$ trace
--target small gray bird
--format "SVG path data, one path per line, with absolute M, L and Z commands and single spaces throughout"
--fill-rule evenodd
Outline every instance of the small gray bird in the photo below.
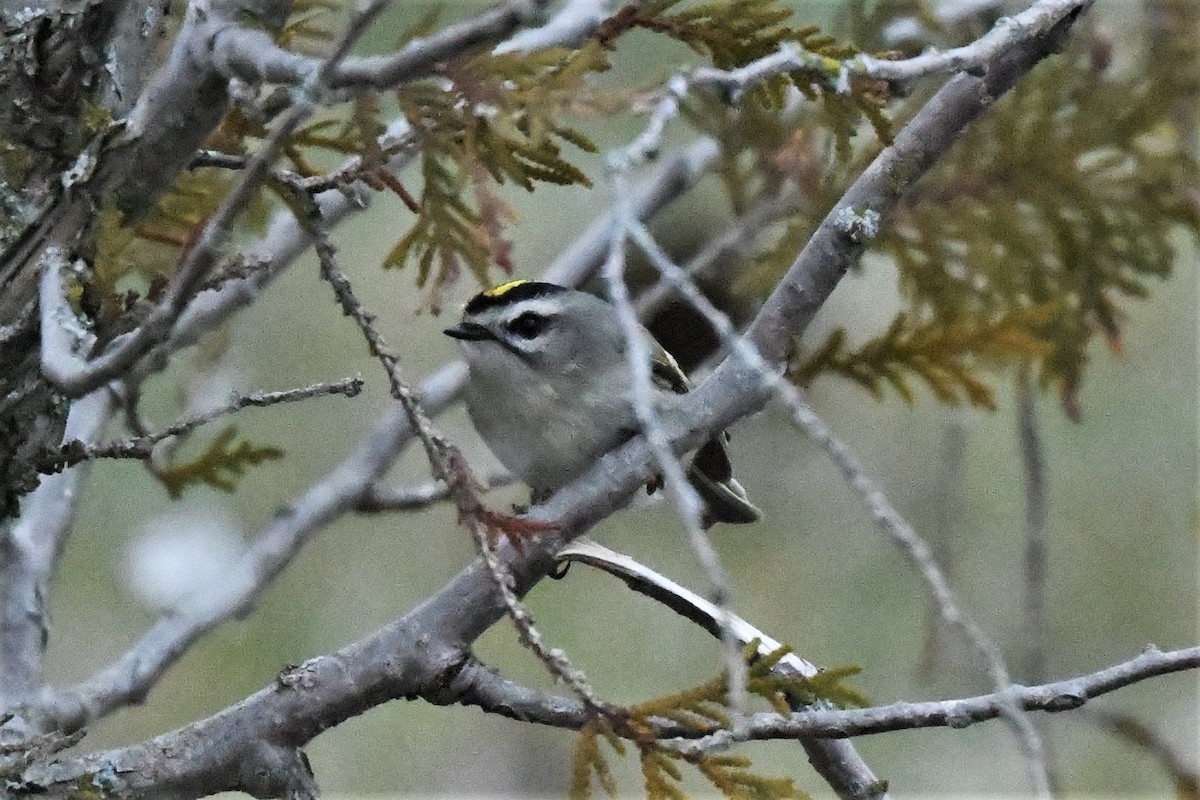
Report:
M 540 502 L 583 472 L 599 457 L 638 432 L 639 426 L 630 398 L 631 381 L 626 354 L 626 339 L 613 306 L 587 293 L 546 282 L 512 281 L 476 295 L 466 306 L 461 323 L 443 331 L 458 340 L 470 370 L 465 403 L 474 426 L 501 463 L 530 486 L 534 502 Z M 733 475 L 723 433 L 703 444 L 693 459 L 686 473 L 706 504 L 705 522 L 750 523 L 761 516 Z M 652 373 L 660 408 L 667 408 L 673 396 L 688 392 L 692 385 L 673 358 L 643 329 L 652 353 Z

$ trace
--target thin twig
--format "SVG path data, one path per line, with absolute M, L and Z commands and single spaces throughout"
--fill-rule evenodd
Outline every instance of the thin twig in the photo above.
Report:
M 232 154 L 214 150 L 202 149 L 194 153 L 188 169 L 195 169 L 207 167 L 231 170 L 239 170 L 246 167 L 248 160 L 246 156 L 238 154 Z
M 449 26 L 431 36 L 415 39 L 394 54 L 351 58 L 331 69 L 320 85 L 335 89 L 387 89 L 428 76 L 443 62 L 500 41 L 513 32 L 537 19 L 548 0 L 512 0 L 505 4 Z M 318 69 L 320 62 L 316 59 L 281 48 L 264 32 L 249 26 L 231 27 L 221 31 L 214 43 L 214 59 L 227 76 L 254 84 L 267 82 L 297 85 L 307 83 Z
M 146 459 L 152 455 L 155 445 L 171 437 L 183 436 L 217 419 L 237 412 L 248 407 L 265 407 L 279 404 L 296 402 L 329 395 L 341 395 L 352 398 L 360 393 L 364 382 L 361 376 L 330 382 L 323 382 L 288 390 L 265 392 L 260 391 L 243 394 L 234 393 L 226 404 L 203 413 L 185 418 L 159 431 L 105 443 L 89 444 L 76 439 L 68 440 L 57 453 L 47 456 L 42 465 L 45 471 L 53 473 L 87 460 L 104 459 Z
M 1026 502 L 1026 540 L 1024 558 L 1024 590 L 1022 594 L 1025 609 L 1026 665 L 1024 678 L 1027 683 L 1037 683 L 1045 679 L 1047 654 L 1046 621 L 1045 617 L 1047 584 L 1047 528 L 1048 514 L 1045 459 L 1041 443 L 1034 398 L 1029 375 L 1023 371 L 1017 378 L 1017 400 L 1018 428 Z
M 289 172 L 279 171 L 278 176 L 283 182 L 297 190 L 312 194 L 347 187 L 358 181 L 368 182 L 378 181 L 378 176 L 388 162 L 396 156 L 414 149 L 420 140 L 415 131 L 409 129 L 397 135 L 384 135 L 379 143 L 379 152 L 374 154 L 375 161 L 361 156 L 351 156 L 337 169 L 316 175 L 304 176 Z
M 408 487 L 393 487 L 373 486 L 361 498 L 356 510 L 361 513 L 368 513 L 421 510 L 452 498 L 450 487 L 443 481 L 438 480 L 421 485 Z M 480 491 L 488 491 L 515 483 L 515 478 L 508 473 L 498 473 L 487 477 L 482 483 Z
M 689 542 L 708 580 L 713 599 L 718 608 L 727 611 L 731 598 L 730 580 L 704 529 L 703 518 L 703 501 L 687 479 L 684 468 L 672 449 L 662 426 L 656 406 L 651 369 L 651 354 L 645 332 L 632 305 L 624 277 L 626 240 L 631 231 L 641 228 L 642 224 L 631 213 L 628 201 L 628 188 L 622 159 L 613 159 L 612 181 L 618 221 L 603 272 L 609 292 L 626 339 L 626 353 L 631 377 L 630 398 L 642 432 L 646 438 L 688 534 Z M 721 637 L 731 710 L 739 718 L 748 705 L 746 664 L 739 643 L 726 622 Z
M 1178 798 L 1185 800 L 1200 797 L 1200 772 L 1160 733 L 1136 716 L 1111 709 L 1088 707 L 1082 710 L 1085 718 L 1148 753 L 1158 761 L 1171 778 Z
M 232 256 L 220 270 L 207 279 L 199 289 L 198 294 L 205 292 L 218 292 L 226 285 L 235 281 L 245 282 L 275 271 L 277 266 L 273 260 L 248 256 L 244 253 L 237 253 Z
M 1200 668 L 1200 647 L 1164 652 L 1151 645 L 1133 659 L 1083 676 L 1038 686 L 1014 686 L 1000 692 L 960 699 L 920 702 L 902 702 L 876 707 L 832 711 L 807 710 L 784 716 L 773 714 L 755 714 L 748 718 L 744 729 L 736 735 L 729 730 L 713 734 L 681 747 L 684 752 L 705 753 L 725 749 L 736 742 L 806 736 L 841 738 L 931 727 L 964 728 L 975 723 L 1004 717 L 1009 706 L 1015 704 L 1023 711 L 1059 712 L 1077 709 L 1089 700 L 1148 679 L 1176 672 Z

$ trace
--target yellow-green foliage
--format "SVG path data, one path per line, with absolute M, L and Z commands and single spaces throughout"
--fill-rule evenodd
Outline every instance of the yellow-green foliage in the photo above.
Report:
M 281 46 L 296 50 L 307 51 L 317 50 L 333 39 L 332 23 L 334 18 L 346 9 L 346 3 L 341 0 L 294 0 L 291 14 L 277 38 L 277 43 Z
M 833 373 L 853 380 L 881 400 L 888 384 L 910 405 L 915 399 L 909 380 L 914 377 L 923 382 L 941 402 L 955 406 L 964 400 L 972 405 L 995 410 L 994 390 L 979 374 L 981 365 L 1033 361 L 1044 356 L 1052 350 L 1048 330 L 1064 312 L 1062 306 L 1050 305 L 1010 311 L 993 320 L 960 319 L 917 322 L 907 313 L 899 313 L 885 332 L 854 349 L 849 345 L 845 328 L 836 328 L 812 354 L 796 353 L 789 364 L 789 378 L 806 387 L 818 374 Z
M 877 247 L 897 259 L 903 289 L 915 308 L 945 322 L 966 316 L 985 319 L 1051 303 L 1064 310 L 1048 324 L 1029 330 L 1052 345 L 1041 361 L 1041 382 L 1058 386 L 1069 408 L 1082 380 L 1089 340 L 1098 332 L 1119 349 L 1122 298 L 1146 296 L 1148 277 L 1166 278 L 1176 255 L 1167 235 L 1179 224 L 1197 233 L 1200 221 L 1187 192 L 1197 177 L 1195 164 L 1180 146 L 1166 116 L 1169 106 L 1157 95 L 1152 77 L 1123 78 L 1097 68 L 1085 54 L 1054 60 L 1038 68 L 973 129 L 914 191 Z
M 798 46 L 804 66 L 791 73 L 775 76 L 754 87 L 749 99 L 776 111 L 784 106 L 788 86 L 794 86 L 810 99 L 821 101 L 832 127 L 846 143 L 854 131 L 860 114 L 867 116 L 882 139 L 890 139 L 890 124 L 880 111 L 887 98 L 887 86 L 875 81 L 851 80 L 848 86 L 842 86 L 842 62 L 860 53 L 857 47 L 821 32 L 817 26 L 796 27 L 788 23 L 794 10 L 776 0 L 733 0 L 687 5 L 680 0 L 656 0 L 639 7 L 627 6 L 617 13 L 602 32 L 604 40 L 610 40 L 617 31 L 633 27 L 647 28 L 682 42 L 721 69 L 734 69 L 777 52 L 785 43 Z
M 714 133 L 723 126 L 742 124 L 742 116 L 760 109 L 775 112 L 784 107 L 789 87 L 794 87 L 810 100 L 818 101 L 818 121 L 834 133 L 839 156 L 847 159 L 861 120 L 866 118 L 882 141 L 891 142 L 891 123 L 882 112 L 889 97 L 889 87 L 883 82 L 853 78 L 844 80 L 843 62 L 861 53 L 854 44 L 839 41 L 814 26 L 797 27 L 787 24 L 794 11 L 776 0 L 733 0 L 686 6 L 679 0 L 658 0 L 640 7 L 626 6 L 608 22 L 601 35 L 605 42 L 618 32 L 635 26 L 655 31 L 682 42 L 722 69 L 734 69 L 775 53 L 785 44 L 798 46 L 802 68 L 767 79 L 749 91 L 748 103 L 738 103 L 736 107 L 723 104 L 740 98 L 723 97 L 721 106 L 701 102 L 704 108 L 691 116 L 702 128 Z M 772 113 L 769 118 L 776 128 L 794 130 L 796 120 L 780 120 Z M 876 57 L 891 58 L 891 52 L 878 52 Z
M 279 460 L 285 453 L 280 449 L 272 446 L 256 446 L 245 440 L 238 440 L 236 427 L 231 425 L 220 432 L 201 454 L 192 459 L 173 463 L 164 469 L 155 472 L 156 477 L 161 481 L 172 499 L 178 499 L 186 488 L 202 484 L 228 492 L 235 491 L 237 481 L 244 473 L 247 467 L 269 460 Z
M 752 772 L 750 758 L 728 753 L 683 756 L 678 750 L 662 746 L 653 736 L 653 720 L 671 721 L 699 736 L 729 727 L 727 678 L 723 675 L 705 683 L 634 706 L 619 720 L 598 718 L 581 729 L 573 757 L 570 796 L 576 800 L 590 797 L 593 776 L 603 791 L 614 798 L 620 790 L 600 745 L 603 739 L 619 757 L 627 754 L 626 739 L 637 746 L 646 793 L 649 798 L 683 800 L 684 765 L 689 765 L 726 797 L 771 800 L 809 797 L 788 778 L 765 777 Z M 761 658 L 756 656 L 757 641 L 745 649 L 749 662 L 747 692 L 768 701 L 777 713 L 787 713 L 818 702 L 839 707 L 867 705 L 864 697 L 842 681 L 860 670 L 849 666 L 824 671 L 811 678 L 785 674 L 778 664 L 791 650 L 785 646 Z
M 594 144 L 562 119 L 588 74 L 608 68 L 605 51 L 594 43 L 577 50 L 551 49 L 529 54 L 484 54 L 446 68 L 440 86 L 426 83 L 405 86 L 397 92 L 400 106 L 419 135 L 422 187 L 417 220 L 386 257 L 385 266 L 404 266 L 411 257 L 418 263 L 418 285 L 425 286 L 432 277 L 435 291 L 466 267 L 483 283 L 487 283 L 490 263 L 508 268 L 506 248 L 498 230 L 511 213 L 490 187 L 510 181 L 531 192 L 536 182 L 591 186 L 586 175 L 562 156 L 563 142 L 592 152 Z M 465 199 L 469 191 L 475 202 Z
M 322 170 L 311 163 L 305 153 L 315 148 L 327 150 L 345 155 L 358 154 L 371 166 L 377 166 L 382 163 L 383 154 L 378 140 L 387 128 L 382 122 L 378 98 L 370 94 L 361 94 L 348 104 L 349 113 L 343 117 L 335 116 L 321 119 L 300 128 L 288 139 L 284 151 L 299 173 L 306 176 L 322 174 Z
M 509 181 L 531 191 L 537 182 L 590 185 L 588 178 L 566 157 L 563 142 L 591 152 L 591 141 L 566 119 L 570 111 L 603 104 L 590 102 L 602 94 L 589 83 L 591 75 L 609 68 L 609 52 L 623 33 L 635 27 L 650 30 L 682 42 L 720 68 L 733 68 L 776 51 L 783 42 L 796 42 L 808 56 L 805 68 L 767 81 L 752 92 L 750 107 L 775 110 L 782 106 L 789 85 L 818 100 L 822 121 L 834 131 L 840 153 L 849 154 L 849 141 L 865 117 L 886 141 L 891 129 L 881 110 L 887 98 L 886 86 L 877 82 L 851 80 L 848 92 L 839 82 L 842 60 L 859 52 L 810 28 L 795 28 L 786 23 L 793 11 L 776 0 L 743 0 L 686 6 L 676 0 L 662 0 L 640 7 L 626 6 L 602 25 L 595 39 L 574 50 L 556 48 L 530 53 L 484 54 L 449 63 L 439 70 L 436 81 L 403 86 L 396 97 L 419 139 L 421 194 L 413 203 L 418 217 L 385 258 L 385 266 L 401 266 L 416 261 L 418 285 L 431 287 L 434 308 L 442 287 L 466 268 L 485 284 L 490 266 L 510 269 L 504 228 L 513 216 L 495 189 Z M 737 117 L 723 104 L 718 116 Z
M 797 44 L 804 56 L 804 66 L 792 74 L 777 76 L 753 89 L 747 107 L 761 113 L 760 122 L 782 107 L 790 86 L 817 100 L 821 122 L 830 129 L 841 155 L 849 154 L 851 138 L 866 118 L 886 141 L 891 129 L 882 111 L 889 94 L 882 83 L 856 80 L 844 85 L 841 62 L 859 51 L 814 29 L 789 25 L 793 10 L 778 0 L 737 0 L 689 5 L 678 0 L 657 0 L 640 7 L 626 6 L 601 25 L 595 37 L 576 48 L 553 48 L 535 52 L 470 54 L 441 65 L 429 80 L 404 85 L 396 91 L 396 101 L 411 125 L 418 152 L 418 174 L 398 180 L 380 171 L 386 157 L 377 142 L 384 129 L 378 96 L 365 91 L 341 109 L 298 130 L 284 142 L 283 152 L 300 176 L 317 176 L 327 167 L 319 152 L 361 156 L 361 167 L 354 173 L 373 189 L 390 188 L 416 216 L 384 260 L 385 267 L 415 263 L 417 284 L 429 288 L 429 304 L 436 309 L 445 287 L 464 270 L 488 284 L 492 267 L 511 272 L 510 245 L 504 229 L 516 218 L 498 189 L 510 183 L 532 191 L 537 183 L 591 186 L 587 175 L 570 159 L 567 144 L 588 152 L 595 149 L 570 115 L 628 103 L 628 94 L 594 87 L 590 77 L 609 68 L 609 57 L 622 33 L 637 27 L 680 41 L 718 68 L 735 68 L 776 51 L 785 41 Z M 309 0 L 298 6 L 280 36 L 281 43 L 297 48 L 302 40 L 327 40 L 329 30 L 315 21 L 341 8 L 337 0 Z M 246 153 L 248 140 L 266 135 L 264 124 L 234 109 L 208 146 L 226 153 Z M 305 224 L 311 209 L 290 189 L 274 179 L 268 183 Z M 715 131 L 740 118 L 725 96 L 717 105 Z M 404 38 L 427 33 L 434 21 L 432 13 L 421 20 Z M 792 126 L 775 118 L 776 136 Z M 750 138 L 741 150 L 764 152 Z M 733 192 L 735 172 L 727 170 Z M 726 157 L 732 166 L 739 155 Z
M 1087 363 L 1089 346 L 1098 332 L 1116 352 L 1121 346 L 1122 302 L 1147 295 L 1148 279 L 1168 276 L 1175 256 L 1169 234 L 1180 226 L 1196 234 L 1200 221 L 1191 194 L 1198 173 L 1171 120 L 1172 105 L 1153 73 L 1128 76 L 1108 70 L 1083 43 L 1066 55 L 1043 63 L 998 102 L 910 192 L 871 249 L 894 259 L 907 307 L 884 333 L 855 348 L 840 331 L 811 355 L 794 358 L 791 375 L 804 384 L 827 372 L 849 377 L 878 396 L 884 381 L 910 401 L 909 377 L 925 382 L 940 401 L 992 406 L 992 392 L 982 367 L 1036 362 L 1042 385 L 1056 387 L 1069 414 L 1077 413 L 1076 396 Z M 815 216 L 796 220 L 759 259 L 741 285 L 752 288 L 772 285 L 789 265 L 815 226 Z
M 179 259 L 204 223 L 219 205 L 230 186 L 230 175 L 221 171 L 207 168 L 183 172 L 174 186 L 162 196 L 154 210 L 134 227 L 126 227 L 120 212 L 112 202 L 105 203 L 98 212 L 92 264 L 92 277 L 85 289 L 85 305 L 102 326 L 112 322 L 131 307 L 144 293 L 152 299 L 159 285 L 174 272 Z

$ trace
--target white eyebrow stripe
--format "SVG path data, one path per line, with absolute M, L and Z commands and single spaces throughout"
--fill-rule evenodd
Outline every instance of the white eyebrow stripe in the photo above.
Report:
M 534 298 L 516 303 L 508 310 L 503 319 L 507 323 L 526 313 L 532 313 L 547 317 L 557 315 L 561 310 L 561 306 L 553 301 L 545 299 Z

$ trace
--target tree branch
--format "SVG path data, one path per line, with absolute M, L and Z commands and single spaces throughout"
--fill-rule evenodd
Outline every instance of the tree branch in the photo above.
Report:
M 506 4 L 445 28 L 433 36 L 414 40 L 392 55 L 349 58 L 331 71 L 326 85 L 331 89 L 387 89 L 428 76 L 443 62 L 497 42 L 539 18 L 548 0 L 513 0 Z M 283 49 L 267 33 L 248 27 L 237 27 L 224 30 L 214 43 L 214 60 L 219 69 L 229 78 L 237 78 L 252 84 L 268 83 L 303 84 L 319 68 L 320 60 Z
M 338 394 L 351 398 L 357 396 L 362 391 L 363 379 L 359 376 L 332 382 L 324 382 L 282 391 L 235 394 L 225 405 L 179 421 L 160 431 L 109 442 L 93 444 L 76 439 L 67 439 L 58 453 L 46 457 L 46 472 L 55 472 L 87 460 L 124 458 L 141 459 L 150 458 L 157 444 L 169 438 L 185 435 L 221 417 L 230 415 L 248 407 L 263 407 L 306 400 L 317 397 Z
M 1094 698 L 1154 677 L 1200 668 L 1200 647 L 1164 652 L 1150 645 L 1138 656 L 1128 661 L 1079 677 L 1032 687 L 1015 685 L 1002 692 L 960 699 L 922 702 L 903 702 L 870 708 L 832 711 L 806 710 L 787 716 L 756 714 L 748 719 L 744 730 L 736 738 L 728 732 L 713 734 L 684 747 L 686 752 L 710 752 L 728 747 L 735 742 L 807 736 L 841 738 L 931 727 L 963 728 L 1002 716 L 1006 705 L 1014 701 L 1025 711 L 1061 712 L 1076 709 Z
M 614 0 L 566 0 L 559 11 L 543 25 L 518 32 L 495 48 L 495 53 L 528 52 L 555 46 L 577 47 L 596 31 L 599 27 L 613 12 Z M 637 6 L 639 1 L 625 4 Z
M 1046 600 L 1048 564 L 1047 539 L 1048 507 L 1045 458 L 1042 448 L 1031 378 L 1024 370 L 1017 378 L 1017 401 L 1018 429 L 1026 503 L 1026 539 L 1024 557 L 1024 582 L 1023 601 L 1025 609 L 1024 628 L 1028 637 L 1025 656 L 1026 663 L 1024 679 L 1031 682 L 1041 681 L 1045 678 L 1047 654 L 1046 623 Z
M 0 686 L 0 709 L 9 708 L 31 696 L 42 683 L 43 656 L 48 634 L 47 606 L 50 579 L 75 517 L 81 493 L 80 488 L 88 473 L 86 465 L 52 476 L 43 477 L 37 488 L 24 499 L 22 517 L 0 539 L 0 675 L 5 676 Z M 64 437 L 75 441 L 92 442 L 101 434 L 111 414 L 113 399 L 108 390 L 101 390 L 74 403 L 68 416 Z

